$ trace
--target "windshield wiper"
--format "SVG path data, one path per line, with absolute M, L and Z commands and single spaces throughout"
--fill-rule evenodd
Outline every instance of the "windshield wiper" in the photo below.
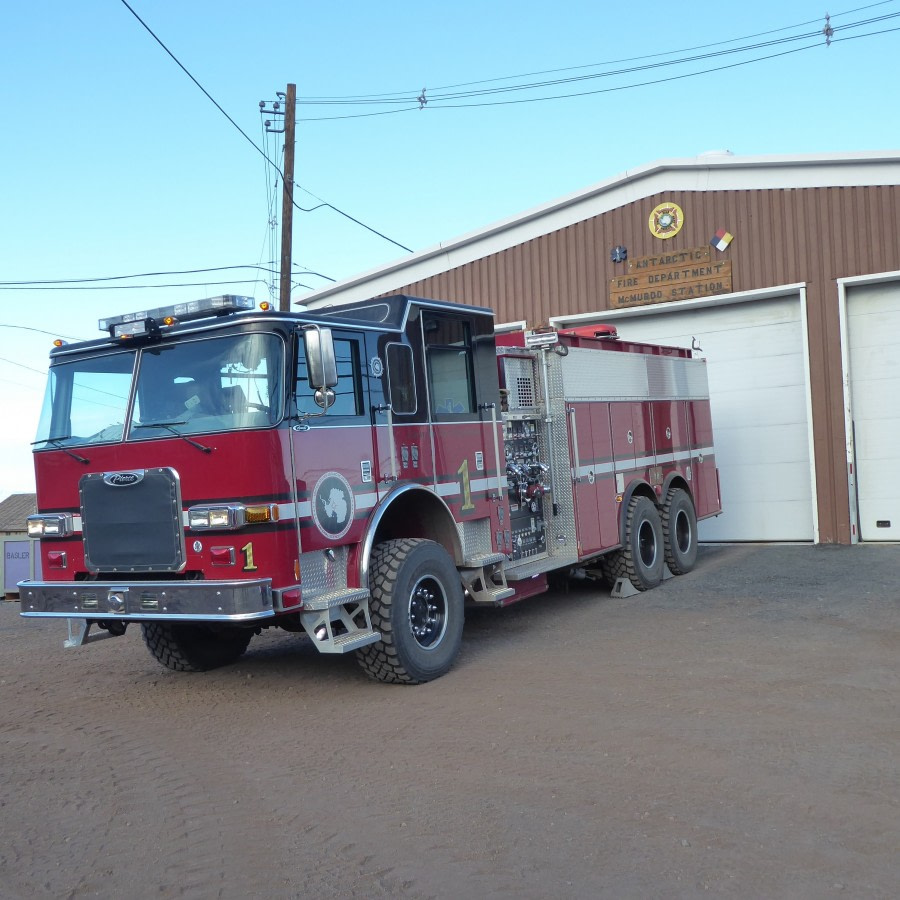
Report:
M 89 464 L 90 460 L 74 452 L 62 444 L 61 442 L 65 440 L 71 439 L 72 435 L 62 436 L 63 437 L 41 439 L 31 443 L 31 446 L 42 444 L 50 443 L 56 448 L 61 450 L 71 457 L 83 464 Z
M 134 428 L 163 428 L 191 445 L 208 454 L 212 452 L 212 448 L 204 445 L 192 439 L 175 429 L 173 426 L 187 424 L 183 420 L 182 421 L 162 422 L 154 422 L 135 425 Z

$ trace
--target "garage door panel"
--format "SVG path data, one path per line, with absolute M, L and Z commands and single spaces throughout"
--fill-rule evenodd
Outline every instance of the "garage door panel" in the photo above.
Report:
M 690 348 L 696 337 L 708 362 L 712 417 L 724 512 L 718 518 L 701 522 L 700 537 L 709 541 L 748 540 L 812 540 L 814 536 L 813 498 L 809 452 L 809 432 L 807 387 L 799 296 L 700 308 L 689 311 L 615 318 L 615 325 L 623 338 Z
M 742 329 L 727 335 L 719 335 L 714 342 L 716 357 L 737 361 L 755 360 L 762 357 L 772 361 L 784 357 L 792 359 L 796 357 L 799 323 L 789 323 L 782 327 L 769 330 L 763 336 L 749 329 Z M 702 335 L 698 337 L 704 355 L 710 355 L 713 342 L 713 335 Z
M 808 466 L 808 452 L 804 449 L 807 431 L 805 423 L 773 424 L 751 428 L 721 426 L 716 419 L 715 444 L 717 457 L 725 456 L 731 466 L 756 463 L 765 466 L 783 462 L 800 463 Z M 747 461 L 746 447 L 751 444 L 756 449 L 752 460 Z
M 807 408 L 804 396 L 798 396 L 800 386 L 796 386 L 792 389 L 780 387 L 765 391 L 761 388 L 745 389 L 718 392 L 715 401 L 711 401 L 714 428 L 718 430 L 719 426 L 726 427 L 736 424 L 742 424 L 749 428 L 758 427 L 757 423 L 772 425 L 807 424 Z
M 900 331 L 900 311 L 885 314 L 880 316 L 874 315 L 859 317 L 854 317 L 854 346 L 859 349 L 871 348 L 883 352 L 886 357 L 888 348 L 884 346 L 884 335 L 886 331 L 896 334 Z
M 859 536 L 864 541 L 900 541 L 900 483 L 894 476 L 900 462 L 900 359 L 896 350 L 900 332 L 900 283 L 894 282 L 852 287 L 847 292 L 847 330 L 850 392 Z
M 769 503 L 758 501 L 735 502 L 729 505 L 727 521 L 724 514 L 716 519 L 705 520 L 699 523 L 698 535 L 701 541 L 798 541 L 796 535 L 808 527 L 810 513 L 808 500 L 782 501 L 775 510 Z M 764 538 L 759 537 L 760 533 L 766 534 Z
M 807 471 L 805 461 L 792 463 L 777 463 L 766 466 L 756 465 L 734 465 L 729 468 L 730 474 L 728 485 L 722 487 L 722 497 L 723 505 L 727 505 L 729 496 L 738 500 L 743 497 L 750 497 L 763 491 L 769 496 L 777 498 L 777 502 L 800 500 L 807 496 L 807 492 L 803 489 L 803 477 Z
M 803 390 L 804 381 L 803 372 L 798 366 L 796 358 L 777 358 L 773 360 L 766 359 L 766 365 L 755 365 L 751 368 L 747 360 L 738 365 L 731 361 L 725 362 L 718 360 L 708 362 L 708 373 L 711 380 L 714 375 L 722 386 L 722 393 L 727 393 L 733 390 L 758 391 L 781 387 Z
M 860 462 L 860 466 L 870 463 L 880 465 L 881 476 L 884 481 L 886 473 L 892 472 L 898 457 L 898 443 L 900 443 L 900 421 L 894 418 L 893 423 L 874 420 L 867 422 L 855 421 L 854 435 L 856 442 L 864 453 L 864 457 Z

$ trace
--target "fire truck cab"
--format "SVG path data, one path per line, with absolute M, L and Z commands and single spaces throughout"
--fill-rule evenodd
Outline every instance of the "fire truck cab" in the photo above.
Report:
M 306 633 L 322 653 L 355 652 L 366 673 L 381 681 L 418 684 L 446 673 L 459 653 L 465 604 L 507 604 L 546 590 L 550 573 L 578 571 L 607 581 L 618 595 L 653 588 L 665 575 L 690 571 L 697 554 L 697 519 L 721 512 L 704 363 L 686 350 L 622 342 L 608 327 L 495 335 L 491 310 L 406 296 L 389 297 L 312 312 L 263 312 L 248 298 L 227 296 L 101 320 L 102 339 L 55 348 L 34 452 L 39 512 L 27 524 L 41 544 L 42 581 L 21 583 L 22 616 L 66 618 L 72 647 L 121 633 L 138 622 L 149 650 L 161 663 L 176 670 L 200 671 L 233 662 L 263 626 Z

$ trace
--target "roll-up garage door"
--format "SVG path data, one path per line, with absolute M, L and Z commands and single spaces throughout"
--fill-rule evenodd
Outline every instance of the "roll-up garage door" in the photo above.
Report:
M 712 413 L 724 514 L 700 523 L 701 541 L 812 541 L 815 533 L 808 400 L 808 375 L 805 361 L 800 294 L 772 299 L 763 299 L 630 316 L 618 313 L 611 320 L 623 338 L 687 347 L 696 339 L 707 359 Z
M 849 353 L 850 408 L 852 425 L 857 495 L 859 538 L 865 541 L 900 541 L 900 483 L 896 477 L 900 445 L 900 364 L 896 346 L 900 328 L 900 282 L 887 282 L 850 288 L 847 293 L 847 337 Z

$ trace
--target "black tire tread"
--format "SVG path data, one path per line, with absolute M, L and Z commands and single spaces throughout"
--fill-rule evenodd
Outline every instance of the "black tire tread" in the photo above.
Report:
M 357 659 L 360 665 L 369 676 L 380 682 L 411 685 L 423 683 L 432 679 L 418 676 L 405 666 L 398 651 L 397 642 L 391 617 L 392 603 L 396 585 L 405 561 L 420 545 L 435 543 L 426 539 L 414 538 L 402 538 L 382 542 L 374 548 L 369 567 L 370 611 L 373 628 L 381 633 L 381 640 L 356 651 Z
M 636 495 L 631 498 L 627 509 L 624 526 L 624 541 L 622 547 L 602 557 L 601 562 L 601 570 L 608 583 L 613 586 L 619 578 L 627 579 L 639 592 L 649 589 L 643 582 L 637 570 L 634 555 L 630 552 L 631 538 L 635 525 L 635 516 L 638 505 L 636 501 L 643 495 Z
M 382 636 L 380 641 L 357 651 L 358 661 L 366 673 L 376 680 L 388 683 L 414 684 L 419 682 L 412 678 L 400 661 L 396 648 L 390 616 L 390 595 L 399 575 L 401 562 L 421 541 L 417 539 L 397 539 L 384 542 L 375 547 L 370 562 L 370 610 L 373 626 Z
M 187 624 L 164 622 L 142 622 L 143 639 L 152 656 L 164 667 L 180 672 L 199 672 L 208 671 L 235 662 L 245 651 L 252 636 L 252 631 L 243 629 L 233 629 L 233 633 L 222 633 L 217 635 L 191 623 Z
M 693 513 L 692 532 L 693 544 L 696 549 L 697 536 L 696 529 L 697 525 L 693 502 L 689 494 L 681 488 L 671 488 L 667 493 L 661 512 L 661 518 L 663 529 L 665 556 L 665 562 L 671 573 L 676 576 L 689 573 L 693 568 L 693 563 L 686 565 L 675 554 L 670 537 L 672 524 L 671 517 L 673 502 L 678 494 L 683 494 L 690 504 Z

